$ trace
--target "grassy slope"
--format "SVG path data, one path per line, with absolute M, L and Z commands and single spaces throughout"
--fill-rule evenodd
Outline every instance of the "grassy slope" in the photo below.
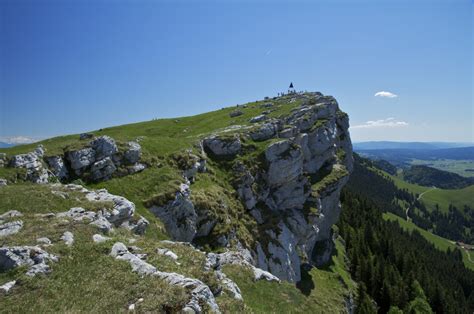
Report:
M 0 312 L 112 312 L 125 311 L 129 304 L 136 302 L 140 298 L 144 298 L 144 302 L 137 305 L 138 311 L 177 310 L 188 300 L 184 290 L 172 287 L 156 278 L 143 278 L 131 272 L 130 266 L 124 262 L 117 261 L 108 255 L 112 244 L 118 240 L 126 244 L 131 237 L 137 242 L 133 243 L 149 255 L 147 261 L 162 271 L 177 272 L 193 278 L 198 278 L 212 287 L 218 284 L 212 275 L 203 271 L 204 255 L 184 245 L 177 244 L 173 245 L 161 243 L 155 237 L 155 233 L 149 233 L 144 237 L 133 236 L 127 230 L 119 229 L 110 235 L 114 240 L 100 244 L 93 244 L 92 237 L 98 230 L 82 222 L 64 221 L 54 218 L 47 219 L 36 217 L 35 213 L 61 212 L 75 206 L 81 206 L 89 210 L 97 210 L 102 207 L 81 198 L 79 193 L 69 192 L 69 197 L 64 199 L 51 193 L 51 185 L 19 184 L 0 188 L 0 214 L 14 208 L 25 214 L 19 218 L 25 222 L 24 228 L 16 235 L 1 239 L 0 245 L 34 245 L 38 237 L 48 237 L 53 241 L 53 245 L 44 249 L 61 257 L 59 263 L 51 263 L 52 273 L 47 276 L 38 276 L 32 279 L 24 276 L 25 268 L 0 274 L 0 284 L 16 279 L 19 281 L 9 295 L 1 299 L 2 306 Z M 237 282 L 243 293 L 245 304 L 234 300 L 224 293 L 216 299 L 224 312 L 286 312 L 297 311 L 328 312 L 341 313 L 345 307 L 345 300 L 350 294 L 355 295 L 356 287 L 347 270 L 344 247 L 338 239 L 336 254 L 331 265 L 323 269 L 312 269 L 304 279 L 301 288 L 306 294 L 292 284 L 284 282 L 280 284 L 262 281 L 254 282 L 248 270 L 239 266 L 226 266 L 224 271 Z M 167 258 L 156 254 L 156 247 L 166 247 L 178 254 L 180 265 Z M 75 237 L 75 242 L 72 248 L 66 247 L 59 238 L 64 231 L 72 231 Z M 16 196 L 26 194 L 30 197 L 20 198 Z
M 0 189 L 0 214 L 14 208 L 24 213 L 25 226 L 17 235 L 0 240 L 1 245 L 27 244 L 34 245 L 37 237 L 49 237 L 55 244 L 46 250 L 61 256 L 60 262 L 52 265 L 53 272 L 48 276 L 40 276 L 30 279 L 24 276 L 25 269 L 0 274 L 0 283 L 20 278 L 19 283 L 8 296 L 3 298 L 0 312 L 60 311 L 81 312 L 111 312 L 126 311 L 127 305 L 141 297 L 146 300 L 137 306 L 139 311 L 174 310 L 181 307 L 186 298 L 184 291 L 170 287 L 157 279 L 143 278 L 131 273 L 129 265 L 113 260 L 108 254 L 113 243 L 118 240 L 126 243 L 133 236 L 126 231 L 119 231 L 112 235 L 113 241 L 98 245 L 92 243 L 91 236 L 98 231 L 87 225 L 75 222 L 44 221 L 33 214 L 65 211 L 74 206 L 80 206 L 92 210 L 98 210 L 97 206 L 75 196 L 65 199 L 52 195 L 49 186 L 24 183 L 16 183 Z M 149 219 L 151 223 L 144 237 L 135 237 L 137 246 L 150 255 L 148 261 L 163 271 L 174 271 L 202 280 L 211 286 L 217 284 L 211 275 L 202 271 L 203 257 L 184 246 L 171 247 L 180 257 L 181 267 L 161 256 L 156 255 L 156 248 L 165 246 L 158 241 L 167 237 L 162 224 L 145 207 L 143 202 L 155 194 L 174 189 L 182 181 L 179 170 L 168 162 L 170 154 L 191 148 L 203 136 L 233 125 L 249 125 L 249 119 L 268 109 L 260 106 L 268 100 L 248 104 L 246 108 L 237 108 L 245 113 L 241 116 L 230 119 L 229 114 L 235 107 L 227 108 L 191 117 L 172 119 L 164 119 L 108 128 L 92 132 L 95 136 L 108 135 L 122 143 L 140 137 L 143 150 L 143 159 L 150 163 L 151 167 L 140 173 L 95 184 L 89 184 L 87 188 L 106 188 L 112 193 L 125 196 L 136 204 L 138 213 Z M 310 293 L 306 295 L 292 284 L 282 283 L 255 282 L 239 267 L 229 267 L 229 275 L 235 277 L 244 294 L 245 305 L 235 301 L 224 294 L 216 299 L 224 312 L 259 312 L 265 309 L 281 312 L 288 312 L 298 309 L 315 312 L 341 312 L 344 308 L 344 299 L 356 289 L 346 269 L 343 246 L 338 242 L 333 264 L 324 269 L 313 269 L 305 279 L 304 284 Z M 226 197 L 227 182 L 222 181 L 226 173 L 210 161 L 210 173 L 199 175 L 193 186 L 193 196 L 210 199 L 215 195 Z M 45 147 L 47 155 L 61 154 L 67 150 L 86 146 L 90 140 L 80 141 L 78 134 L 49 139 L 41 142 Z M 275 105 L 270 116 L 276 117 L 287 114 L 301 102 L 288 103 L 288 98 L 272 101 Z M 0 150 L 9 156 L 32 151 L 39 143 Z M 75 233 L 76 242 L 73 248 L 68 248 L 58 239 L 65 230 Z M 11 176 L 18 169 L 0 168 L 0 177 Z M 226 213 L 234 221 L 242 221 L 242 215 L 235 211 Z M 265 148 L 268 143 L 251 143 L 258 150 Z M 264 298 L 258 298 L 259 292 Z M 220 227 L 227 227 L 223 222 Z
M 404 229 L 409 231 L 416 230 L 428 241 L 440 250 L 445 251 L 449 248 L 453 250 L 457 247 L 453 242 L 445 238 L 435 235 L 430 232 L 423 229 L 417 226 L 411 222 L 409 222 L 402 218 L 392 213 L 384 213 L 382 217 L 386 220 L 398 221 L 399 225 Z M 466 267 L 474 270 L 474 263 L 470 261 L 466 251 L 463 250 L 463 261 Z M 470 251 L 471 259 L 474 260 L 474 253 Z
M 444 189 L 436 189 L 424 194 L 421 200 L 426 205 L 428 209 L 434 209 L 435 205 L 438 204 L 441 211 L 447 211 L 450 203 L 452 204 L 462 211 L 463 205 L 468 205 L 474 208 L 474 185 L 461 189 L 450 190 Z M 420 194 L 431 189 L 432 188 L 409 183 L 398 177 L 390 175 L 387 173 L 377 169 L 377 170 L 385 175 L 390 177 L 399 188 L 407 190 L 415 194 Z
M 333 257 L 330 265 L 322 269 L 313 268 L 310 272 L 302 276 L 302 281 L 298 288 L 291 284 L 284 282 L 277 284 L 264 281 L 252 282 L 250 272 L 242 271 L 235 266 L 226 265 L 223 270 L 239 285 L 248 308 L 255 313 L 341 313 L 346 311 L 346 299 L 351 293 L 355 298 L 356 292 L 356 284 L 352 281 L 348 272 L 345 260 L 345 250 L 339 239 L 336 243 L 336 253 Z

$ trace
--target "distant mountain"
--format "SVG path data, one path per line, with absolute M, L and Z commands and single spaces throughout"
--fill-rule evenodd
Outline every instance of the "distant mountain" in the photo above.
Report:
M 404 179 L 408 182 L 418 184 L 424 186 L 433 186 L 444 189 L 461 189 L 474 184 L 474 178 L 466 178 L 454 173 L 449 172 L 445 171 L 422 165 L 415 165 L 407 169 L 403 173 Z
M 406 142 L 384 141 L 369 141 L 365 142 L 359 142 L 353 143 L 353 147 L 355 151 L 364 150 L 369 150 L 392 149 L 403 149 L 430 150 L 451 148 L 464 147 L 474 146 L 474 143 L 466 143 L 444 142 Z
M 6 148 L 11 147 L 16 145 L 13 144 L 6 143 L 4 142 L 0 142 L 0 148 Z

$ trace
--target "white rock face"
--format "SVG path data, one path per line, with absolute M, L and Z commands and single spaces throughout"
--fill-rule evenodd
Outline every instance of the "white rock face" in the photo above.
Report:
M 174 200 L 162 207 L 154 206 L 150 208 L 150 211 L 162 220 L 165 225 L 167 231 L 174 240 L 181 241 L 191 242 L 194 238 L 197 232 L 196 219 L 197 221 L 197 215 L 193 205 L 189 198 L 190 193 L 188 185 L 182 184 L 179 191 L 176 194 L 175 200 Z
M 281 138 L 279 142 L 274 142 L 265 149 L 260 168 L 237 161 L 233 164 L 233 182 L 236 192 L 244 207 L 259 225 L 259 232 L 268 235 L 264 240 L 256 237 L 255 247 L 248 248 L 252 257 L 249 263 L 284 280 L 298 282 L 301 278 L 300 269 L 302 261 L 315 265 L 322 265 L 330 259 L 332 246 L 331 226 L 338 221 L 340 212 L 339 195 L 353 167 L 352 146 L 348 129 L 349 123 L 347 115 L 341 112 L 335 98 L 317 93 L 294 95 L 303 100 L 302 105 L 292 110 L 289 116 L 267 121 L 264 115 L 252 119 L 252 123 L 260 123 L 249 128 L 239 128 L 240 132 L 247 132 L 246 135 L 211 136 L 203 141 L 203 146 L 211 158 L 218 162 L 222 159 L 230 159 L 243 152 L 240 138 L 258 141 L 274 138 Z M 189 198 L 190 190 L 186 189 L 186 193 L 178 192 L 175 199 L 162 207 L 151 207 L 152 212 L 162 220 L 173 239 L 188 242 L 211 231 L 215 222 L 207 220 L 206 213 L 193 205 Z M 227 246 L 235 233 L 234 229 L 226 235 L 221 235 L 216 241 L 218 245 Z M 192 170 L 184 176 L 191 182 L 196 170 Z
M 52 157 L 46 158 L 46 160 L 53 174 L 60 180 L 65 180 L 68 178 L 69 174 L 66 166 L 62 157 L 60 156 L 54 156 Z

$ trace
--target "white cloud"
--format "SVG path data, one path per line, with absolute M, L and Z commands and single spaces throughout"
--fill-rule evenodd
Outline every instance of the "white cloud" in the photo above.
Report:
M 9 137 L 0 137 L 0 142 L 4 142 L 10 144 L 27 144 L 36 142 L 42 139 L 42 138 L 22 136 L 13 136 Z
M 375 97 L 392 98 L 396 98 L 399 96 L 395 94 L 387 91 L 380 91 L 374 94 Z
M 389 118 L 372 121 L 368 121 L 363 124 L 352 126 L 351 125 L 351 129 L 359 129 L 378 128 L 386 128 L 403 127 L 408 126 L 408 123 L 403 121 L 399 121 L 392 117 Z

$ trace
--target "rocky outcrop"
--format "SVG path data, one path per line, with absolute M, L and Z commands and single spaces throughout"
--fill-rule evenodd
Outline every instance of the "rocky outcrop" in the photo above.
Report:
M 134 254 L 130 252 L 126 246 L 122 243 L 116 242 L 112 248 L 110 255 L 119 260 L 127 261 L 131 266 L 133 271 L 143 276 L 155 276 L 168 283 L 185 289 L 190 292 L 190 299 L 182 310 L 184 312 L 202 313 L 201 304 L 205 303 L 213 313 L 220 313 L 219 307 L 211 290 L 208 286 L 201 281 L 197 279 L 188 278 L 182 275 L 175 273 L 162 272 L 158 270 L 152 265 L 144 261 Z
M 35 183 L 48 183 L 49 174 L 47 170 L 42 163 L 42 159 L 44 152 L 43 146 L 39 146 L 35 151 L 25 154 L 16 155 L 12 156 L 10 162 L 10 166 L 16 168 L 25 168 L 26 170 L 27 179 Z
M 282 279 L 297 283 L 301 278 L 300 267 L 304 263 L 320 266 L 330 260 L 332 245 L 331 226 L 337 222 L 340 213 L 339 194 L 353 168 L 352 152 L 347 115 L 340 111 L 335 98 L 317 93 L 308 93 L 294 97 L 302 100 L 302 105 L 293 109 L 288 116 L 277 119 L 269 119 L 264 115 L 255 117 L 250 121 L 255 124 L 249 129 L 240 129 L 246 134 L 207 137 L 203 142 L 204 151 L 218 163 L 223 156 L 227 166 L 231 161 L 235 191 L 244 207 L 256 221 L 258 228 L 254 238 L 254 244 L 248 249 L 252 258 L 249 263 Z M 199 235 L 200 221 L 206 221 L 205 212 L 197 210 L 195 205 L 190 200 L 190 188 L 186 184 L 186 189 L 177 192 L 175 199 L 160 207 L 151 207 L 152 212 L 163 221 L 169 234 L 175 240 L 192 242 Z M 243 156 L 246 152 L 242 143 L 247 139 L 260 142 L 276 138 L 259 155 L 257 165 L 239 158 L 238 154 Z M 225 246 L 230 242 L 216 239 L 217 244 Z
M 44 157 L 45 149 L 40 145 L 33 152 L 12 156 L 9 163 L 11 167 L 26 169 L 26 179 L 36 183 L 48 183 L 51 177 L 53 177 L 64 183 L 72 180 L 76 178 L 80 178 L 89 181 L 102 181 L 107 180 L 115 176 L 121 176 L 140 172 L 146 168 L 145 164 L 139 162 L 142 154 L 140 145 L 136 142 L 128 142 L 124 150 L 120 152 L 114 139 L 108 136 L 102 136 L 91 140 L 88 146 L 77 149 L 67 150 L 64 155 L 48 156 Z M 81 136 L 81 140 L 90 138 L 90 136 Z
M 190 192 L 188 184 L 181 184 L 180 189 L 176 194 L 174 200 L 162 206 L 151 206 L 150 211 L 162 220 L 169 235 L 176 241 L 182 241 L 191 242 L 194 238 L 197 232 L 196 222 L 198 217 L 193 204 L 190 199 Z
M 69 160 L 71 168 L 73 169 L 76 175 L 81 176 L 85 169 L 94 163 L 95 159 L 95 151 L 91 148 L 84 148 L 75 151 L 71 151 L 67 153 L 67 159 Z
M 114 227 L 119 227 L 126 228 L 137 234 L 143 234 L 150 223 L 144 217 L 134 218 L 135 210 L 135 204 L 127 199 L 123 197 L 111 194 L 106 189 L 94 190 L 91 191 L 79 185 L 68 184 L 63 186 L 59 185 L 56 186 L 72 191 L 81 192 L 88 201 L 101 203 L 105 207 L 98 212 L 90 211 L 80 207 L 74 207 L 65 212 L 57 213 L 52 216 L 67 218 L 77 221 L 81 221 L 88 222 L 92 225 L 96 226 L 100 230 L 105 233 L 109 232 Z
M 7 271 L 22 266 L 29 267 L 25 275 L 32 277 L 38 274 L 50 273 L 50 268 L 47 262 L 57 262 L 59 258 L 45 251 L 41 248 L 37 246 L 16 246 L 14 247 L 0 247 L 0 271 Z
M 234 156 L 240 152 L 241 148 L 241 142 L 239 136 L 225 137 L 214 136 L 204 139 L 203 144 L 204 149 L 209 152 L 215 156 L 222 157 L 229 157 Z

